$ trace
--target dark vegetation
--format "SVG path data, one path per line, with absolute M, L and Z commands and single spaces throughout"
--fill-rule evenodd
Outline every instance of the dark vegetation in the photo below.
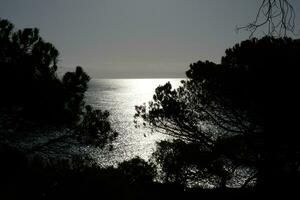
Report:
M 67 182 L 78 181 L 71 186 L 79 187 L 80 179 L 85 177 L 78 172 L 82 170 L 97 170 L 92 160 L 74 156 L 66 163 L 66 158 L 49 158 L 41 156 L 34 156 L 34 160 L 30 159 L 36 153 L 41 151 L 47 146 L 60 142 L 68 143 L 70 139 L 76 140 L 85 145 L 93 145 L 103 148 L 111 145 L 112 141 L 117 137 L 117 133 L 112 129 L 108 119 L 109 115 L 108 111 L 95 110 L 84 102 L 84 95 L 90 78 L 79 65 L 74 72 L 68 72 L 60 79 L 57 74 L 59 55 L 58 50 L 50 43 L 46 42 L 40 37 L 38 29 L 32 29 L 14 30 L 13 24 L 6 20 L 0 19 L 0 89 L 1 93 L 0 104 L 0 142 L 1 176 L 0 199 L 3 195 L 7 198 L 23 197 L 23 192 L 41 198 L 45 195 L 51 197 L 51 188 L 58 184 L 61 190 L 59 194 L 63 195 Z M 31 134 L 49 135 L 46 142 L 34 146 L 30 149 L 24 149 L 12 146 L 11 142 L 18 138 L 23 141 Z M 53 138 L 52 130 L 70 130 L 63 134 Z M 65 180 L 61 184 L 57 179 Z M 83 163 L 88 163 L 87 167 Z M 71 178 L 74 174 L 75 178 Z
M 109 111 L 95 110 L 83 101 L 90 77 L 78 66 L 74 72 L 67 72 L 61 79 L 57 74 L 59 54 L 55 47 L 41 38 L 37 29 L 14 30 L 13 26 L 9 21 L 0 19 L 0 118 L 0 198 L 7 199 L 33 198 L 37 199 L 84 198 L 153 199 L 206 197 L 210 198 L 217 197 L 235 196 L 241 198 L 257 196 L 258 192 L 276 192 L 296 191 L 300 186 L 300 148 L 296 124 L 298 107 L 298 73 L 300 41 L 285 37 L 273 38 L 274 33 L 286 35 L 286 31 L 293 31 L 293 12 L 289 7 L 288 1 L 263 1 L 258 16 L 262 11 L 271 25 L 268 36 L 258 39 L 254 38 L 242 42 L 227 50 L 219 65 L 209 61 L 199 61 L 190 65 L 190 69 L 186 73 L 187 78 L 178 89 L 173 89 L 170 83 L 157 87 L 152 102 L 136 107 L 135 124 L 149 126 L 154 130 L 173 136 L 172 140 L 159 142 L 149 162 L 136 157 L 112 167 L 101 168 L 89 155 L 72 155 L 68 157 L 48 158 L 38 153 L 46 146 L 70 139 L 74 139 L 83 145 L 94 145 L 99 147 L 112 149 L 112 142 L 117 136 L 108 119 Z M 17 137 L 26 138 L 26 132 L 40 132 L 50 127 L 56 129 L 67 128 L 69 132 L 25 151 L 10 145 L 10 140 Z M 270 9 L 281 8 L 283 26 L 275 25 L 273 11 L 264 12 L 268 4 Z M 257 20 L 247 27 L 251 35 L 262 25 Z M 287 21 L 288 15 L 291 11 L 292 17 Z
M 66 72 L 61 79 L 56 74 L 59 57 L 59 51 L 50 43 L 46 42 L 40 37 L 38 29 L 32 29 L 28 28 L 15 31 L 13 26 L 9 21 L 0 19 L 0 64 L 1 68 L 0 79 L 0 88 L 1 92 L 0 105 L 0 111 L 4 119 L 1 120 L 1 126 L 5 128 L 3 131 L 20 132 L 25 129 L 30 129 L 29 124 L 34 124 L 40 127 L 45 125 L 58 126 L 66 126 L 75 130 L 73 135 L 77 135 L 79 139 L 87 142 L 103 145 L 111 141 L 116 137 L 116 133 L 112 130 L 108 119 L 109 113 L 106 111 L 95 110 L 84 102 L 84 94 L 87 89 L 87 85 L 90 78 L 79 65 L 74 72 Z M 90 125 L 93 124 L 93 129 Z
M 157 186 L 152 182 L 155 173 L 154 168 L 144 161 L 138 158 L 122 163 L 117 167 L 112 167 L 102 168 L 89 157 L 76 156 L 71 159 L 61 159 L 55 162 L 54 161 L 46 163 L 39 158 L 33 158 L 29 164 L 23 155 L 11 149 L 3 149 L 3 146 L 0 153 L 2 163 L 0 175 L 1 175 L 1 199 L 22 199 L 26 198 L 37 199 L 85 198 L 92 198 L 101 199 L 105 197 L 112 199 L 117 199 L 121 198 L 130 199 L 136 199 L 145 195 L 155 195 L 150 193 L 155 191 Z
M 90 77 L 83 71 L 81 67 L 77 67 L 75 72 L 69 72 L 64 75 L 63 80 L 59 79 L 56 74 L 57 66 L 59 55 L 58 50 L 51 44 L 44 41 L 39 35 L 38 29 L 27 29 L 14 31 L 11 23 L 6 20 L 1 20 L 1 39 L 1 71 L 0 84 L 2 93 L 1 98 L 1 109 L 5 109 L 9 112 L 18 112 L 16 115 L 37 120 L 43 120 L 57 123 L 70 122 L 78 118 L 83 102 L 83 95 L 87 88 L 87 83 Z
M 153 158 L 163 172 L 165 182 L 172 182 L 187 186 L 192 182 L 207 183 L 213 187 L 222 188 L 232 187 L 245 188 L 254 188 L 259 191 L 278 190 L 296 190 L 300 185 L 300 146 L 298 134 L 295 128 L 296 120 L 293 113 L 298 108 L 296 93 L 298 85 L 297 69 L 300 62 L 298 53 L 300 49 L 300 41 L 288 38 L 275 38 L 267 36 L 260 39 L 251 39 L 226 50 L 226 54 L 222 59 L 221 64 L 217 64 L 207 61 L 199 61 L 190 65 L 190 69 L 186 72 L 187 78 L 178 89 L 172 89 L 170 82 L 156 89 L 152 102 L 136 107 L 136 123 L 143 121 L 156 131 L 173 136 L 176 140 L 160 142 Z
M 90 198 L 97 199 L 109 198 L 110 199 L 166 199 L 171 198 L 182 199 L 201 198 L 235 197 L 240 198 L 251 197 L 255 196 L 252 190 L 235 189 L 221 190 L 207 190 L 199 188 L 184 189 L 179 184 L 165 183 L 164 184 L 153 181 L 156 171 L 154 166 L 139 158 L 133 158 L 132 160 L 123 162 L 116 167 L 101 168 L 88 157 L 74 157 L 70 160 L 59 160 L 58 162 L 45 164 L 45 162 L 39 158 L 33 158 L 30 164 L 21 153 L 11 149 L 2 147 L 0 152 L 1 160 L 1 169 L 0 173 L 1 179 L 1 187 L 0 194 L 2 199 L 59 199 L 63 198 L 86 199 Z

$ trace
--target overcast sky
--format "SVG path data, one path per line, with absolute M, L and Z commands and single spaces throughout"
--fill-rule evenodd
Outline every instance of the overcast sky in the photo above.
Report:
M 93 78 L 144 78 L 151 77 L 155 78 L 176 77 L 183 77 L 190 63 L 200 60 L 209 60 L 219 63 L 225 49 L 247 38 L 249 33 L 244 32 L 236 33 L 234 28 L 238 25 L 244 25 L 254 19 L 260 0 L 0 0 L 0 17 L 7 19 L 14 23 L 16 28 L 38 27 L 43 38 L 56 46 L 60 52 L 60 65 L 62 71 L 69 70 L 80 64 Z M 295 5 L 297 27 L 299 30 L 300 0 L 290 0 Z

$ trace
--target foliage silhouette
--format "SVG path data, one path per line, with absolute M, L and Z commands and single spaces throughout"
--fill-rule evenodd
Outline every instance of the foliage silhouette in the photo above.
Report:
M 226 171 L 223 167 L 227 162 L 218 154 L 216 152 L 210 151 L 201 150 L 201 146 L 195 143 L 186 143 L 178 139 L 171 142 L 169 141 L 162 141 L 158 143 L 156 151 L 153 154 L 151 158 L 158 168 L 160 172 L 160 179 L 165 183 L 171 183 L 183 186 L 184 187 L 198 187 L 199 185 L 204 188 L 209 188 L 213 185 L 219 188 L 226 188 L 226 181 L 230 180 L 232 175 L 228 171 L 230 170 L 226 169 Z
M 90 78 L 84 71 L 82 67 L 77 66 L 75 72 L 66 72 L 61 80 L 56 74 L 59 57 L 59 52 L 52 44 L 44 41 L 40 36 L 37 28 L 32 29 L 28 28 L 21 30 L 14 30 L 14 25 L 7 20 L 0 19 L 0 65 L 1 69 L 0 78 L 0 90 L 2 94 L 0 100 L 0 113 L 10 119 L 11 123 L 6 123 L 7 119 L 1 119 L 0 123 L 3 124 L 4 129 L 0 132 L 6 132 L 11 129 L 14 132 L 22 132 L 16 129 L 28 129 L 30 122 L 35 124 L 32 129 L 43 126 L 67 126 L 75 133 L 67 135 L 69 137 L 77 137 L 81 141 L 103 147 L 114 140 L 117 135 L 112 129 L 108 120 L 108 111 L 93 110 L 89 105 L 85 111 L 84 95 L 88 87 L 88 82 Z M 67 137 L 62 135 L 62 140 Z M 53 141 L 58 141 L 56 137 Z
M 136 157 L 130 160 L 126 161 L 125 161 L 119 164 L 118 165 L 118 170 L 122 175 L 125 182 L 129 184 L 135 184 L 133 185 L 142 184 L 149 184 L 153 182 L 156 176 L 156 171 L 155 166 L 152 165 L 142 159 L 138 157 Z
M 1 75 L 1 80 L 0 85 L 2 93 L 1 106 L 8 109 L 12 107 L 18 107 L 26 117 L 56 121 L 70 121 L 76 119 L 83 102 L 83 97 L 87 87 L 87 83 L 89 79 L 88 75 L 83 71 L 81 67 L 77 67 L 75 72 L 70 72 L 66 73 L 62 82 L 56 75 L 59 52 L 52 44 L 44 41 L 39 35 L 38 28 L 14 31 L 13 26 L 9 21 L 0 19 L 0 39 L 1 47 L 0 51 Z
M 74 197 L 83 197 L 96 195 L 97 187 L 103 188 L 102 192 L 109 194 L 115 186 L 120 189 L 127 184 L 123 179 L 123 171 L 112 168 L 102 169 L 93 159 L 86 155 L 74 155 L 50 157 L 51 152 L 43 151 L 44 147 L 61 142 L 71 144 L 76 139 L 83 145 L 93 145 L 103 148 L 109 145 L 111 150 L 113 140 L 117 137 L 117 133 L 113 130 L 108 118 L 109 111 L 94 110 L 91 106 L 85 104 L 84 97 L 90 78 L 79 65 L 74 72 L 68 72 L 60 79 L 56 74 L 59 57 L 59 52 L 52 44 L 44 41 L 39 35 L 38 29 L 25 29 L 15 31 L 13 25 L 7 20 L 0 19 L 0 89 L 1 93 L 0 104 L 0 157 L 1 161 L 0 170 L 0 198 L 9 199 L 14 198 L 18 199 L 26 197 L 39 199 L 43 198 Z M 28 150 L 10 144 L 15 138 L 27 139 L 27 134 L 35 133 L 43 135 L 44 130 L 50 137 L 41 143 L 33 141 Z M 137 180 L 150 180 L 149 174 L 143 179 L 143 172 L 134 175 Z M 53 137 L 51 130 L 68 130 L 57 136 Z M 148 165 L 140 161 L 145 169 Z M 129 166 L 135 166 L 134 162 Z M 121 194 L 127 194 L 124 190 Z
M 1 164 L 0 169 L 0 198 L 9 199 L 29 198 L 40 199 L 56 199 L 61 197 L 70 198 L 81 198 L 96 197 L 100 198 L 107 197 L 111 199 L 139 199 L 146 196 L 146 199 L 150 199 L 161 193 L 153 194 L 156 190 L 153 180 L 155 173 L 154 169 L 146 162 L 138 157 L 120 164 L 116 167 L 108 167 L 102 168 L 91 158 L 87 156 L 74 156 L 71 158 L 62 158 L 54 161 L 46 159 L 40 156 L 35 156 L 30 159 L 14 149 L 2 146 L 0 149 Z
M 67 72 L 63 77 L 62 82 L 64 86 L 67 98 L 67 100 L 65 104 L 65 110 L 67 117 L 75 121 L 79 119 L 78 115 L 82 114 L 82 109 L 84 106 L 84 94 L 88 87 L 87 84 L 90 79 L 90 78 L 83 70 L 80 66 L 77 66 L 75 72 Z M 77 115 L 73 116 L 72 117 L 72 113 L 76 113 Z
M 297 134 L 293 129 L 295 120 L 288 111 L 293 109 L 296 105 L 295 96 L 297 81 L 296 70 L 300 60 L 297 54 L 300 47 L 299 40 L 293 40 L 289 38 L 279 38 L 265 37 L 261 39 L 253 39 L 244 41 L 227 50 L 219 65 L 208 61 L 193 63 L 186 73 L 188 80 L 182 82 L 182 86 L 173 91 L 170 83 L 157 87 L 153 99 L 148 105 L 136 106 L 135 122 L 145 121 L 155 130 L 172 136 L 182 141 L 172 143 L 161 143 L 155 156 L 157 161 L 166 170 L 177 170 L 171 165 L 179 165 L 179 172 L 168 171 L 182 178 L 184 183 L 188 180 L 181 175 L 183 169 L 184 175 L 197 170 L 199 174 L 206 174 L 216 178 L 209 183 L 219 187 L 229 186 L 231 181 L 239 179 L 239 187 L 246 187 L 256 181 L 258 187 L 266 188 L 288 180 L 292 183 L 299 184 L 298 176 L 300 146 L 297 140 Z M 189 156 L 185 156 L 185 145 L 198 145 L 197 151 L 192 152 Z M 248 171 L 247 177 L 237 178 L 240 170 Z M 188 162 L 184 160 L 188 157 L 193 158 Z M 188 165 L 182 169 L 181 164 Z M 202 181 L 207 181 L 205 175 Z
M 118 133 L 112 129 L 110 123 L 108 119 L 109 115 L 109 112 L 107 111 L 102 112 L 101 110 L 93 110 L 91 106 L 86 106 L 86 112 L 84 113 L 82 122 L 77 126 L 76 131 L 78 137 L 81 142 L 89 144 L 93 144 L 102 148 L 107 144 L 110 144 L 110 149 L 112 149 L 112 145 L 111 144 L 114 139 L 118 136 Z

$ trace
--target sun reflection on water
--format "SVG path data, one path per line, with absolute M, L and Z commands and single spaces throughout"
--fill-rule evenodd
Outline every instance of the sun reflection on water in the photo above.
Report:
M 109 151 L 94 149 L 93 154 L 99 161 L 103 165 L 112 164 L 138 156 L 148 159 L 155 148 L 155 142 L 167 138 L 167 136 L 157 133 L 151 133 L 151 129 L 142 127 L 136 130 L 133 121 L 133 117 L 135 113 L 135 105 L 140 105 L 144 103 L 149 102 L 152 98 L 156 87 L 164 84 L 169 81 L 172 85 L 174 89 L 179 86 L 182 79 L 92 79 L 89 86 L 86 96 L 87 103 L 98 109 L 107 110 L 110 112 L 110 120 L 114 129 L 119 132 L 119 136 L 115 142 L 113 151 Z

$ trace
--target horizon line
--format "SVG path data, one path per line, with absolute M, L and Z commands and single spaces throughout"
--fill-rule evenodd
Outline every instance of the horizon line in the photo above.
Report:
M 134 77 L 105 77 L 107 78 L 103 77 L 91 77 L 91 79 L 187 79 L 187 77 L 136 77 L 138 78 Z

